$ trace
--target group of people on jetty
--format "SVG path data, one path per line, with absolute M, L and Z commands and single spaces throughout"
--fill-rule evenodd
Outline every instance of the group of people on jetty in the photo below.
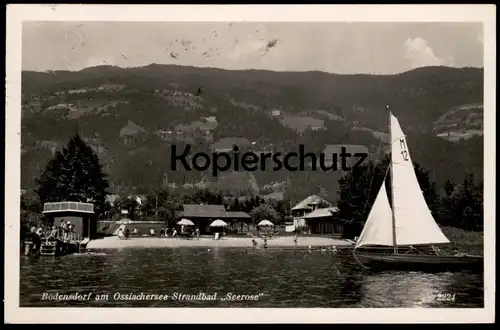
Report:
M 53 226 L 41 224 L 37 226 L 34 224 L 32 225 L 30 230 L 25 236 L 25 241 L 29 241 L 33 242 L 34 247 L 38 252 L 43 241 L 48 242 L 59 240 L 67 242 L 77 239 L 74 225 L 69 221 L 61 220 L 58 226 L 53 225 Z

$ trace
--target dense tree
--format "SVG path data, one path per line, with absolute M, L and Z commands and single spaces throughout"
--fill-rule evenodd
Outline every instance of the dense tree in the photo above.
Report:
M 95 214 L 100 217 L 104 211 L 105 199 L 109 185 L 98 158 L 92 149 L 77 134 L 72 137 L 62 151 L 57 151 L 54 156 L 48 163 L 41 175 L 36 181 L 38 186 L 36 190 L 41 203 L 63 201 L 90 202 L 94 204 L 95 208 Z
M 482 230 L 483 228 L 484 211 L 483 204 L 483 183 L 475 181 L 474 175 L 470 174 L 465 177 L 465 179 L 459 188 L 452 186 L 451 182 L 447 184 L 447 195 L 443 197 L 442 202 L 443 207 L 442 214 L 442 219 L 444 224 L 461 228 L 468 230 Z
M 122 210 L 128 212 L 126 213 L 127 217 L 135 221 L 137 217 L 141 215 L 141 206 L 135 198 L 131 197 L 127 197 L 127 198 L 118 199 L 115 203 L 115 212 L 118 214 L 122 214 Z
M 275 224 L 281 218 L 277 211 L 270 205 L 268 204 L 261 204 L 251 210 L 250 215 L 255 226 L 258 223 L 263 220 L 268 220 L 274 223 Z

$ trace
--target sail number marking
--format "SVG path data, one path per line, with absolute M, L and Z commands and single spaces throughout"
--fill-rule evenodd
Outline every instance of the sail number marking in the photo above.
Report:
M 399 140 L 401 149 L 401 154 L 404 161 L 409 161 L 408 153 L 405 140 L 406 139 L 402 138 L 400 139 Z

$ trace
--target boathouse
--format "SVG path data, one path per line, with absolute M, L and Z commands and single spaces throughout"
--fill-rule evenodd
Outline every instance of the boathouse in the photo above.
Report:
M 230 225 L 240 225 L 251 220 L 251 216 L 244 212 L 236 211 L 226 211 L 224 205 L 192 204 L 183 204 L 183 210 L 180 214 L 182 218 L 188 219 L 194 222 L 199 229 L 201 234 L 207 234 L 212 233 L 212 228 L 210 228 L 210 224 L 214 221 L 218 219 L 222 220 Z
M 60 202 L 45 203 L 42 214 L 49 219 L 49 222 L 58 227 L 61 221 L 67 222 L 69 221 L 74 227 L 75 236 L 81 239 L 86 238 L 94 238 L 97 231 L 97 223 L 94 214 L 94 205 L 91 203 L 85 203 L 77 202 L 64 201 Z

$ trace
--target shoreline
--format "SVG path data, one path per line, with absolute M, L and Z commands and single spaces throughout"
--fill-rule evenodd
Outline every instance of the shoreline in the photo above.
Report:
M 163 247 L 167 248 L 188 247 L 244 247 L 249 248 L 253 247 L 252 242 L 252 238 L 225 237 L 218 240 L 201 236 L 199 240 L 195 238 L 189 239 L 180 238 L 136 237 L 132 237 L 126 240 L 120 239 L 116 236 L 111 236 L 100 239 L 92 240 L 87 244 L 86 249 L 109 249 L 132 248 L 148 248 Z M 352 247 L 354 245 L 344 240 L 324 237 L 299 237 L 296 245 L 291 237 L 281 237 L 267 240 L 267 248 L 291 248 L 328 247 L 347 248 Z M 258 242 L 258 247 L 262 247 L 263 239 L 259 238 L 253 238 Z

